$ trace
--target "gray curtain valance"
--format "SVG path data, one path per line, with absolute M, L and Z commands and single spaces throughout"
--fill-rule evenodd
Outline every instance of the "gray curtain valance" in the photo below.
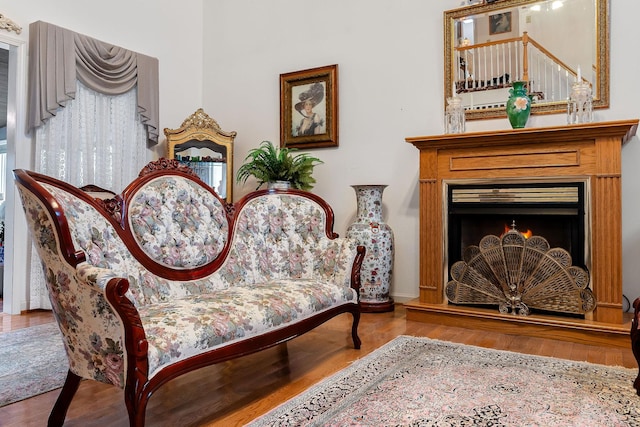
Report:
M 137 85 L 137 97 L 138 111 L 147 129 L 149 142 L 157 143 L 159 132 L 159 83 L 157 59 L 97 40 L 45 22 L 39 21 L 29 24 L 29 77 L 28 130 L 41 126 L 48 119 L 54 116 L 59 107 L 64 107 L 68 100 L 75 98 L 76 79 L 93 90 L 108 95 L 117 95 L 125 93 Z

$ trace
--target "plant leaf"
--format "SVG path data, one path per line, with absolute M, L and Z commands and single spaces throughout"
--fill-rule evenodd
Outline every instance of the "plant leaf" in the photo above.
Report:
M 278 149 L 269 141 L 263 141 L 258 148 L 251 149 L 245 158 L 243 163 L 238 170 L 236 179 L 238 183 L 246 183 L 247 179 L 252 176 L 258 181 L 258 188 L 265 183 L 281 180 L 290 182 L 292 188 L 304 190 L 310 190 L 317 181 L 312 177 L 313 170 L 316 165 L 324 163 L 319 159 L 308 154 L 302 153 L 292 154 L 298 149 L 285 147 Z

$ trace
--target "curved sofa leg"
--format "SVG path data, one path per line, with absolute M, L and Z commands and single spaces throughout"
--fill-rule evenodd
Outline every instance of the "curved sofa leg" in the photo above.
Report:
M 130 427 L 143 427 L 145 424 L 145 413 L 148 400 L 142 396 L 134 395 L 133 399 L 129 399 L 129 395 L 125 393 L 125 402 L 129 417 L 129 423 Z
M 636 298 L 633 304 L 634 310 L 634 316 L 632 322 L 630 334 L 632 350 L 640 369 L 640 334 L 639 328 L 640 316 L 640 298 Z M 636 378 L 633 385 L 636 390 L 637 394 L 640 395 L 640 370 Z
M 358 331 L 357 331 L 359 323 L 360 317 L 360 310 L 356 310 L 352 312 L 353 317 L 352 332 L 352 337 L 355 349 L 360 349 L 361 347 L 361 341 L 358 335 Z
M 48 427 L 57 427 L 63 425 L 70 404 L 79 386 L 81 377 L 75 374 L 69 370 L 67 374 L 65 382 L 52 410 L 48 419 Z
M 145 423 L 145 408 L 138 408 L 139 410 L 140 411 L 135 414 L 130 414 L 130 427 L 143 427 Z

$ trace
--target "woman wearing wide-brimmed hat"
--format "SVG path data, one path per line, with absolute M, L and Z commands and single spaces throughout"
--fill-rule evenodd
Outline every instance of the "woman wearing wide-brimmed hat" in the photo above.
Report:
M 299 102 L 295 104 L 295 109 L 303 116 L 296 130 L 296 136 L 301 136 L 321 134 L 325 133 L 325 121 L 323 116 L 313 111 L 313 108 L 323 100 L 324 96 L 324 89 L 321 83 L 313 83 L 307 91 L 303 92 L 299 95 Z

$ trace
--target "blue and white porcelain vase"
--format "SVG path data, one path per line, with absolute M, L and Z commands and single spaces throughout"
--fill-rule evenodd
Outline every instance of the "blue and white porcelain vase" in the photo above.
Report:
M 361 286 L 360 290 L 361 312 L 386 312 L 394 310 L 394 300 L 389 296 L 394 258 L 394 236 L 390 226 L 383 221 L 382 214 L 382 194 L 387 185 L 352 185 L 356 193 L 357 209 L 356 220 L 347 229 L 346 236 L 353 239 L 366 248 L 366 252 L 361 271 Z

